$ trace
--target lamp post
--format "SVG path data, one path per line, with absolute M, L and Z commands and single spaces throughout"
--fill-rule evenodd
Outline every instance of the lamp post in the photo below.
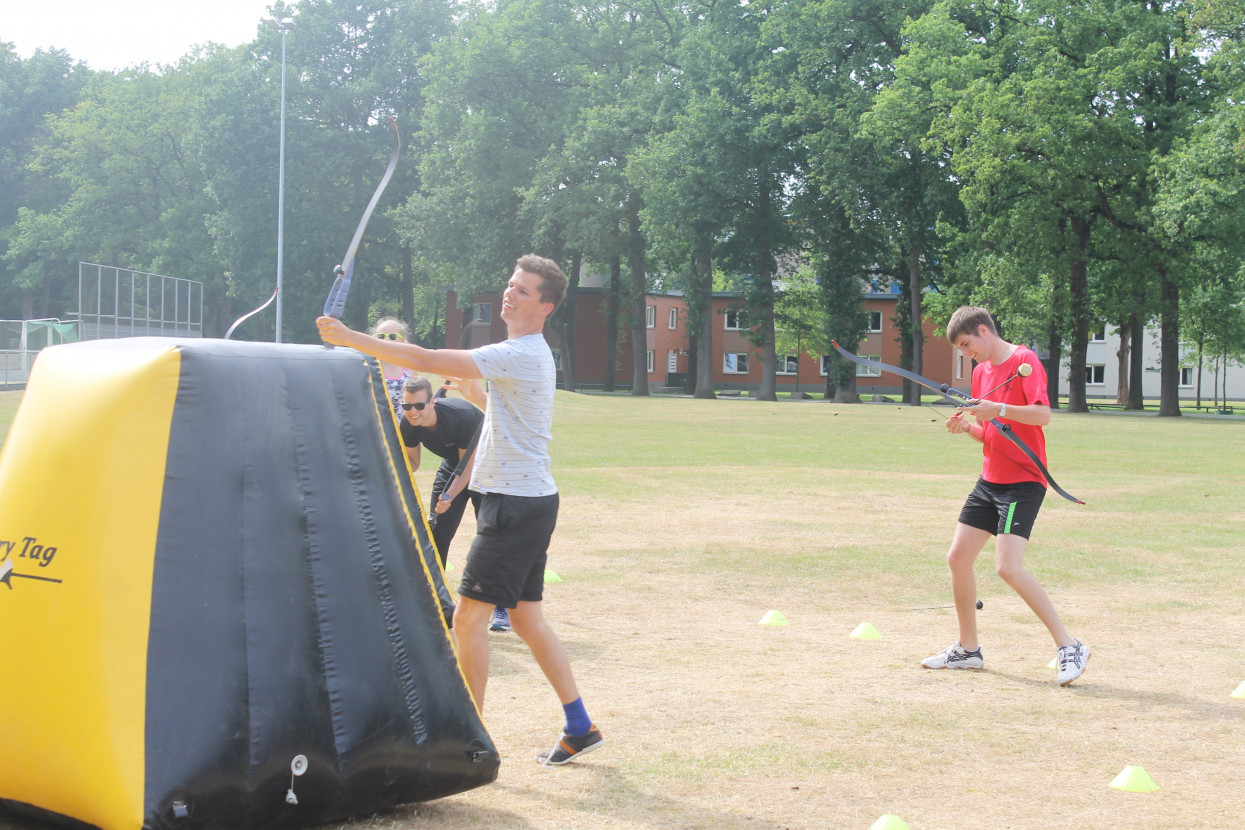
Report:
M 281 64 L 281 88 L 279 142 L 279 183 L 278 206 L 277 251 L 277 277 L 275 343 L 282 343 L 283 281 L 284 194 L 285 129 L 286 36 L 295 26 L 293 18 L 265 18 L 262 22 L 281 32 L 282 51 Z

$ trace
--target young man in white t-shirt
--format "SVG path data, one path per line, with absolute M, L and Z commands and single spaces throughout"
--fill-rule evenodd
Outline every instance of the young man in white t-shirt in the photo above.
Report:
M 428 349 L 408 343 L 375 339 L 351 330 L 334 317 L 319 317 L 316 324 L 325 343 L 357 349 L 387 363 L 446 376 L 488 380 L 484 427 L 478 445 L 469 488 L 482 494 L 475 539 L 465 565 L 454 620 L 460 666 L 477 705 L 482 711 L 489 667 L 488 623 L 495 605 L 509 607 L 513 630 L 528 646 L 562 703 L 567 724 L 556 747 L 536 757 L 541 764 L 562 764 L 603 744 L 603 736 L 587 715 L 563 644 L 547 623 L 542 611 L 543 581 L 548 546 L 556 521 L 559 499 L 547 449 L 551 436 L 556 369 L 543 333 L 545 322 L 564 298 L 567 281 L 557 263 L 531 253 L 519 259 L 503 294 L 501 317 L 507 326 L 508 340 L 472 350 Z

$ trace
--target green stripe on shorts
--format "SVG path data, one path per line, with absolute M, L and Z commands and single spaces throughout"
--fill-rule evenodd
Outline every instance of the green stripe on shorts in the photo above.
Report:
M 1008 507 L 1003 533 L 1011 533 L 1011 528 L 1017 503 L 1018 502 L 1011 502 Z

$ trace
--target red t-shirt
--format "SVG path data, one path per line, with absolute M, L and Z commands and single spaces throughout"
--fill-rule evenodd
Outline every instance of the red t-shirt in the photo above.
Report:
M 1033 404 L 1049 405 L 1046 374 L 1043 365 L 1031 349 L 1021 344 L 1006 361 L 996 366 L 986 362 L 980 363 L 974 368 L 970 393 L 975 397 L 990 390 L 1013 375 L 1022 363 L 1029 363 L 1033 369 L 1029 377 L 1017 377 L 987 395 L 986 399 L 1014 406 Z M 1047 486 L 1046 479 L 1029 458 L 990 422 L 984 425 L 983 444 L 984 459 L 982 477 L 990 483 L 1005 484 L 1033 481 Z M 1016 436 L 1028 446 L 1043 463 L 1047 464 L 1044 435 L 1040 426 L 1019 423 L 1005 417 L 1000 420 L 1010 426 Z

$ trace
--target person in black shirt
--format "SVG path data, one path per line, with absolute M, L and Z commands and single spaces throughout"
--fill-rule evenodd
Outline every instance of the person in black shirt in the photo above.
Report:
M 446 564 L 449 545 L 455 535 L 469 500 L 478 509 L 479 494 L 468 489 L 474 459 L 470 460 L 446 499 L 441 498 L 446 486 L 483 418 L 483 413 L 468 401 L 445 397 L 433 399 L 432 384 L 423 376 L 407 378 L 402 389 L 400 433 L 413 470 L 418 470 L 421 462 L 421 448 L 425 447 L 442 460 L 433 482 L 429 521 L 442 566 Z
M 421 375 L 406 379 L 402 389 L 400 432 L 412 469 L 417 470 L 420 465 L 423 446 L 443 460 L 434 478 L 431 496 L 429 523 L 442 566 L 446 565 L 449 547 L 459 527 L 468 502 L 478 514 L 481 495 L 468 487 L 474 460 L 470 459 L 447 498 L 442 498 L 447 485 L 483 419 L 483 412 L 467 400 L 433 396 L 431 383 Z M 492 631 L 511 631 L 507 608 L 497 606 L 489 626 Z M 464 383 L 460 380 L 456 386 L 466 396 L 479 398 Z

